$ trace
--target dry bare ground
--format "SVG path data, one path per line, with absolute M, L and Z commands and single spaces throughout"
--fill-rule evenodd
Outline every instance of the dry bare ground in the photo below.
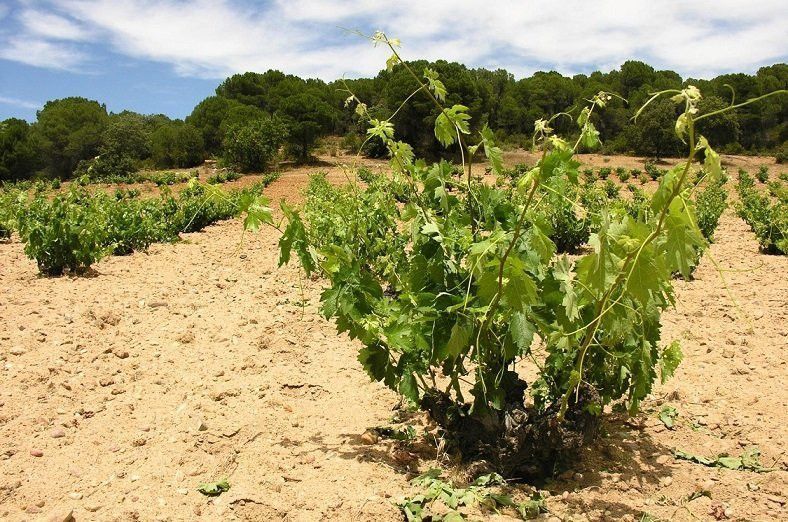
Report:
M 239 221 L 229 221 L 186 236 L 178 245 L 154 245 L 149 252 L 102 260 L 90 277 L 41 279 L 18 241 L 0 245 L 0 520 L 65 520 L 71 510 L 76 521 L 179 520 L 402 520 L 393 500 L 416 492 L 408 483 L 414 472 L 437 465 L 427 453 L 418 460 L 389 443 L 368 444 L 361 437 L 367 427 L 388 424 L 398 398 L 378 383 L 371 383 L 356 360 L 357 347 L 316 314 L 321 282 L 301 279 L 295 265 L 277 269 L 277 232 L 243 236 Z M 787 409 L 788 257 L 762 255 L 746 225 L 728 210 L 694 281 L 677 283 L 677 308 L 665 315 L 664 339 L 681 339 L 686 358 L 673 380 L 658 388 L 640 416 L 631 420 L 609 417 L 606 436 L 568 473 L 542 487 L 552 492 L 547 502 L 552 520 L 639 520 L 644 512 L 664 520 L 785 520 L 788 459 L 785 454 Z M 769 474 L 711 468 L 673 458 L 674 448 L 710 457 L 725 452 L 736 456 L 752 445 L 761 448 L 763 464 L 777 469 Z M 315 168 L 298 168 L 287 173 L 267 191 L 272 198 L 296 198 Z M 196 491 L 198 484 L 228 478 L 231 490 L 214 499 Z M 674 406 L 679 413 L 674 430 L 668 430 L 656 416 L 664 405 Z M 476 519 L 508 519 L 506 515 L 476 514 Z M 335 182 L 344 178 L 336 168 L 326 167 Z M 687 500 L 699 488 L 711 495 Z M 418 415 L 413 421 L 421 432 L 426 421 Z

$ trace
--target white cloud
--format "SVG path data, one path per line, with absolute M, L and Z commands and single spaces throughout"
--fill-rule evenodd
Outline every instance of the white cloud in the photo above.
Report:
M 89 41 L 128 56 L 171 64 L 180 75 L 221 78 L 235 72 L 275 68 L 294 74 L 332 79 L 344 75 L 376 74 L 388 54 L 358 37 L 343 35 L 339 27 L 358 28 L 370 33 L 380 28 L 402 39 L 405 57 L 456 60 L 471 66 L 503 67 L 523 76 L 546 66 L 568 74 L 638 58 L 661 68 L 671 68 L 684 75 L 708 76 L 731 71 L 754 71 L 758 66 L 784 59 L 788 53 L 784 34 L 788 19 L 783 0 L 764 0 L 744 4 L 739 0 L 697 0 L 693 2 L 638 0 L 617 0 L 546 2 L 531 0 L 476 1 L 464 0 L 403 0 L 387 3 L 371 0 L 277 0 L 257 8 L 229 0 L 126 0 L 52 0 L 45 2 L 25 2 L 18 19 L 23 32 L 0 43 L 0 56 L 45 67 L 71 68 L 89 58 L 77 44 Z M 37 49 L 33 57 L 23 51 L 22 39 Z
M 26 36 L 14 36 L 5 41 L 0 49 L 0 58 L 46 68 L 60 70 L 75 70 L 89 60 L 88 55 L 70 46 L 63 46 L 51 41 L 28 35 Z
M 20 99 L 13 97 L 9 97 L 0 95 L 0 104 L 10 105 L 27 109 L 38 109 L 42 107 L 41 103 L 25 100 Z
M 29 34 L 51 39 L 58 40 L 81 41 L 88 40 L 91 36 L 88 30 L 73 21 L 58 15 L 37 9 L 26 9 L 19 16 L 20 22 Z

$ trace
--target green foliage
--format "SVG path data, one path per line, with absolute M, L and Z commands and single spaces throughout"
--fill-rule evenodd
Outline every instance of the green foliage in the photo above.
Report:
M 598 171 L 598 178 L 602 180 L 607 180 L 611 173 L 612 173 L 612 169 L 609 167 L 600 167 Z
M 616 183 L 611 180 L 607 179 L 603 186 L 606 196 L 610 199 L 616 199 L 619 197 L 620 187 Z
M 269 167 L 278 153 L 280 147 L 288 135 L 288 131 L 284 123 L 277 118 L 265 118 L 252 121 L 248 123 L 234 126 L 228 129 L 223 140 L 223 159 L 226 164 L 238 169 L 243 172 L 264 171 Z
M 333 127 L 335 112 L 333 108 L 318 96 L 306 92 L 288 98 L 282 102 L 277 113 L 282 115 L 287 125 L 287 140 L 295 156 L 301 159 L 307 159 L 311 150 L 319 138 L 327 134 L 329 129 Z
M 153 183 L 157 186 L 171 186 L 180 183 L 184 183 L 198 176 L 197 170 L 189 172 L 177 171 L 144 171 L 137 174 L 135 180 L 139 182 L 149 182 Z
M 673 429 L 675 422 L 675 420 L 678 416 L 678 412 L 674 406 L 664 405 L 658 415 L 658 417 L 665 427 L 669 429 Z
M 37 261 L 41 272 L 48 275 L 60 275 L 67 269 L 74 273 L 81 273 L 107 254 L 125 255 L 135 251 L 146 250 L 152 243 L 176 241 L 181 232 L 195 232 L 217 221 L 233 217 L 252 208 L 260 212 L 267 211 L 261 195 L 262 189 L 275 179 L 274 173 L 249 188 L 228 193 L 210 185 L 202 185 L 194 178 L 176 198 L 165 188 L 159 198 L 138 199 L 139 191 L 116 190 L 112 196 L 103 192 L 90 193 L 80 185 L 74 183 L 68 191 L 50 197 L 43 189 L 36 192 L 30 201 L 27 193 L 17 188 L 5 188 L 0 195 L 0 223 L 6 230 L 17 229 L 25 246 L 26 254 Z
M 732 457 L 725 454 L 721 454 L 716 457 L 712 458 L 691 454 L 680 450 L 674 450 L 674 457 L 678 460 L 684 460 L 710 467 L 726 468 L 732 470 L 750 471 L 760 473 L 764 473 L 774 471 L 774 468 L 766 468 L 760 462 L 760 451 L 757 447 L 753 447 L 746 450 L 740 457 Z
M 12 181 L 27 178 L 40 164 L 39 152 L 36 140 L 30 126 L 25 120 L 13 118 L 0 122 L 0 181 Z
M 208 496 L 218 496 L 229 490 L 231 486 L 225 478 L 224 480 L 208 483 L 200 484 L 197 489 L 201 494 Z
M 162 125 L 151 134 L 151 158 L 155 166 L 159 168 L 186 168 L 198 165 L 203 161 L 205 153 L 202 134 L 193 126 L 179 121 L 172 121 Z
M 322 297 L 324 315 L 335 318 L 338 328 L 365 344 L 358 358 L 373 379 L 380 380 L 414 402 L 431 387 L 421 379 L 439 369 L 450 378 L 458 401 L 463 400 L 458 380 L 473 375 L 474 412 L 500 408 L 515 382 L 510 368 L 516 359 L 528 354 L 534 333 L 544 340 L 547 356 L 537 388 L 542 405 L 566 400 L 581 378 L 600 392 L 603 404 L 626 395 L 633 410 L 649 391 L 662 353 L 658 348 L 660 311 L 672 303 L 671 273 L 690 273 L 696 247 L 704 244 L 690 207 L 676 199 L 686 179 L 685 167 L 673 168 L 649 203 L 655 219 L 637 219 L 625 213 L 604 213 L 598 231 L 589 238 L 592 251 L 573 262 L 557 256 L 549 225 L 531 205 L 537 192 L 556 178 L 574 186 L 579 170 L 571 149 L 542 123 L 544 153 L 538 165 L 519 180 L 515 188 L 494 188 L 472 181 L 457 183 L 449 164 L 395 163 L 395 168 L 411 181 L 409 202 L 401 212 L 384 183 L 363 191 L 365 201 L 373 200 L 377 216 L 358 210 L 360 204 L 349 197 L 344 203 L 332 188 L 322 185 L 321 195 L 309 194 L 307 205 L 308 225 L 298 220 L 288 225 L 292 236 L 307 238 L 296 250 L 301 258 L 314 258 L 331 284 Z M 390 150 L 395 154 L 399 146 L 387 133 Z M 283 257 L 288 260 L 292 242 L 283 245 Z M 346 194 L 360 194 L 350 187 Z M 467 369 L 472 359 L 476 370 Z
M 37 120 L 32 131 L 46 169 L 51 176 L 65 178 L 70 176 L 80 161 L 92 158 L 98 154 L 102 141 L 102 136 L 108 124 L 109 120 L 105 107 L 98 102 L 76 97 L 47 102 L 37 115 Z
M 230 170 L 223 169 L 210 176 L 206 180 L 208 184 L 221 184 L 240 179 L 242 176 L 240 173 Z
M 80 187 L 73 186 L 68 192 L 56 195 L 50 199 L 42 195 L 35 196 L 33 200 L 21 210 L 17 216 L 20 236 L 25 243 L 25 253 L 36 261 L 41 272 L 48 275 L 62 275 L 67 267 L 73 273 L 81 274 L 94 263 L 109 253 L 107 246 L 107 225 L 106 216 L 93 210 L 92 195 Z
M 586 182 L 586 183 L 590 184 L 594 183 L 597 179 L 597 176 L 593 169 L 589 168 L 585 168 L 582 172 L 583 178 Z
M 700 230 L 707 241 L 712 242 L 714 238 L 714 233 L 718 225 L 720 217 L 727 207 L 727 198 L 728 194 L 721 183 L 715 180 L 711 180 L 703 189 L 697 191 L 695 202 L 695 206 L 697 218 L 697 224 Z
M 111 183 L 132 183 L 136 180 L 134 174 L 137 168 L 133 159 L 127 156 L 121 156 L 110 153 L 106 154 L 102 154 L 90 160 L 82 160 L 75 169 L 74 176 L 78 178 L 85 176 L 90 182 Z
M 694 204 L 687 197 L 696 155 L 703 154 L 708 172 L 720 172 L 719 157 L 694 128 L 700 94 L 695 87 L 669 91 L 671 103 L 682 108 L 681 117 L 669 125 L 688 141 L 686 161 L 665 172 L 654 195 L 639 194 L 631 209 L 624 203 L 605 204 L 613 195 L 603 193 L 599 210 L 578 209 L 577 217 L 590 215 L 593 227 L 586 252 L 574 258 L 559 254 L 541 208 L 552 187 L 577 187 L 579 170 L 575 147 L 599 144 L 592 118 L 612 97 L 599 92 L 577 118 L 577 146 L 559 137 L 552 125 L 566 117 L 536 120 L 533 141 L 540 151 L 539 163 L 512 183 L 492 186 L 469 174 L 476 155 L 485 154 L 497 176 L 499 152 L 485 126 L 477 134 L 467 116 L 473 113 L 452 102 L 449 87 L 444 107 L 436 98 L 436 86 L 424 82 L 408 63 L 399 61 L 392 72 L 406 71 L 429 103 L 438 105 L 435 126 L 418 122 L 434 131 L 439 142 L 459 148 L 464 162 L 461 178 L 446 161 L 431 164 L 415 159 L 414 149 L 396 138 L 393 117 L 372 116 L 351 90 L 348 101 L 357 105 L 356 113 L 369 119 L 368 134 L 384 143 L 391 158 L 391 176 L 380 176 L 366 186 L 331 187 L 324 179 L 313 178 L 303 213 L 283 205 L 286 224 L 280 243 L 280 264 L 288 263 L 295 252 L 307 274 L 317 271 L 327 280 L 321 299 L 322 313 L 362 346 L 357 358 L 371 379 L 382 382 L 416 405 L 426 397 L 443 396 L 484 425 L 504 418 L 502 411 L 523 400 L 524 384 L 514 366 L 524 358 L 533 358 L 540 371 L 530 387 L 536 410 L 557 412 L 562 419 L 582 388 L 597 392 L 584 409 L 598 415 L 608 403 L 622 401 L 632 413 L 650 392 L 660 370 L 663 380 L 673 374 L 682 356 L 677 343 L 661 348 L 661 312 L 673 305 L 673 273 L 689 276 L 705 240 L 697 226 Z M 380 33 L 374 39 L 396 48 Z M 536 338 L 541 349 L 531 352 Z M 249 213 L 259 224 L 264 218 Z
M 576 187 L 565 179 L 560 177 L 555 177 L 545 184 L 545 188 L 541 205 L 536 212 L 535 219 L 540 219 L 550 240 L 553 242 L 558 253 L 575 253 L 579 247 L 587 242 L 589 238 L 591 221 L 588 216 L 579 217 L 581 207 L 578 203 L 580 194 Z
M 442 477 L 440 469 L 431 469 L 414 479 L 410 483 L 422 491 L 413 497 L 403 499 L 397 503 L 407 522 L 433 521 L 454 522 L 467 520 L 457 509 L 463 507 L 478 507 L 487 512 L 497 512 L 507 509 L 514 511 L 522 520 L 536 519 L 540 514 L 548 512 L 543 498 L 538 493 L 523 502 L 518 502 L 513 499 L 503 478 L 497 474 L 484 475 L 479 477 L 466 487 L 462 488 L 455 486 Z M 432 506 L 442 506 L 444 513 L 440 513 Z
M 664 171 L 656 167 L 654 163 L 650 162 L 646 162 L 643 168 L 653 182 L 659 179 L 664 175 Z
M 682 144 L 674 132 L 674 124 L 678 115 L 676 105 L 667 99 L 660 99 L 648 106 L 638 118 L 635 125 L 629 128 L 629 140 L 630 148 L 638 155 L 653 157 L 657 158 L 676 155 L 682 148 Z
M 763 165 L 759 167 L 755 177 L 760 183 L 767 183 L 769 180 L 769 170 L 767 166 Z
M 737 189 L 740 201 L 737 205 L 737 213 L 750 227 L 755 234 L 762 251 L 768 254 L 788 254 L 788 203 L 784 201 L 772 201 L 769 196 L 761 193 L 756 189 L 754 179 L 744 171 L 740 171 Z

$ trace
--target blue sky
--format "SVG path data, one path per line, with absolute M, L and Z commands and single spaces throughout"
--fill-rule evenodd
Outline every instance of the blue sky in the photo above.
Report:
M 471 66 L 504 67 L 519 77 L 550 68 L 567 74 L 613 69 L 630 57 L 692 77 L 709 77 L 726 72 L 754 72 L 761 66 L 785 61 L 788 57 L 788 11 L 783 0 L 735 1 L 574 0 L 549 2 L 529 0 L 481 1 L 455 0 L 401 0 L 385 3 L 373 0 L 271 0 L 263 2 L 232 0 L 0 0 L 0 119 L 13 116 L 34 120 L 36 111 L 46 100 L 77 95 L 99 100 L 114 112 L 128 109 L 183 118 L 228 75 L 249 70 L 262 71 L 273 68 L 307 77 L 333 78 L 375 74 L 384 64 L 387 52 L 339 28 L 356 28 L 368 33 L 380 29 L 403 40 L 403 55 L 408 58 L 442 58 L 459 61 Z

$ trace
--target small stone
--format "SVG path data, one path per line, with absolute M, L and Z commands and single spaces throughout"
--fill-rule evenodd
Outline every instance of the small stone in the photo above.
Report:
M 29 513 L 30 514 L 39 514 L 43 511 L 38 506 L 32 505 L 26 507 L 25 512 Z
M 125 350 L 121 350 L 117 349 L 113 350 L 113 354 L 117 357 L 121 359 L 125 359 L 129 357 L 129 352 Z
M 22 355 L 26 353 L 26 350 L 20 346 L 14 346 L 9 350 L 9 354 L 17 356 Z
M 40 508 L 44 507 L 45 503 L 45 501 L 43 500 L 38 500 L 35 505 Z
M 63 507 L 55 509 L 48 514 L 46 518 L 47 522 L 74 522 L 73 510 L 69 508 L 61 508 Z
M 377 434 L 371 430 L 367 430 L 361 435 L 361 439 L 363 443 L 369 445 L 373 445 L 377 443 L 379 438 Z
M 188 493 L 188 489 L 186 488 L 179 488 L 175 491 L 180 494 L 183 495 L 187 495 Z
M 60 428 L 55 428 L 49 435 L 53 438 L 61 438 L 65 437 L 66 434 L 64 430 Z
M 732 508 L 730 507 L 726 507 L 728 508 L 725 508 L 723 513 L 727 518 L 731 518 L 732 517 L 734 512 Z
M 91 503 L 93 504 L 89 504 L 85 505 L 85 509 L 90 512 L 95 512 L 101 509 L 103 505 L 96 503 Z
M 42 457 L 44 454 L 42 450 L 34 449 L 30 451 L 30 455 L 34 457 Z
M 722 352 L 722 357 L 727 358 L 733 358 L 735 354 L 734 350 L 733 350 L 729 348 L 725 348 Z
M 660 484 L 662 487 L 666 487 L 670 486 L 673 482 L 673 478 L 669 476 L 668 477 L 664 477 L 659 480 Z
M 218 370 L 218 371 L 214 373 L 214 376 L 218 378 L 219 377 L 223 376 L 225 374 L 224 370 Z
M 202 420 L 200 420 L 197 425 L 195 429 L 199 432 L 206 431 L 208 428 L 207 424 Z
M 131 482 L 135 482 L 139 480 L 140 478 L 140 476 L 138 475 L 131 475 L 129 478 Z
M 574 474 L 574 480 L 577 481 L 582 481 L 584 477 L 584 475 L 583 474 L 578 472 Z
M 83 498 L 83 494 L 79 492 L 73 492 L 68 495 L 72 500 L 80 500 Z

